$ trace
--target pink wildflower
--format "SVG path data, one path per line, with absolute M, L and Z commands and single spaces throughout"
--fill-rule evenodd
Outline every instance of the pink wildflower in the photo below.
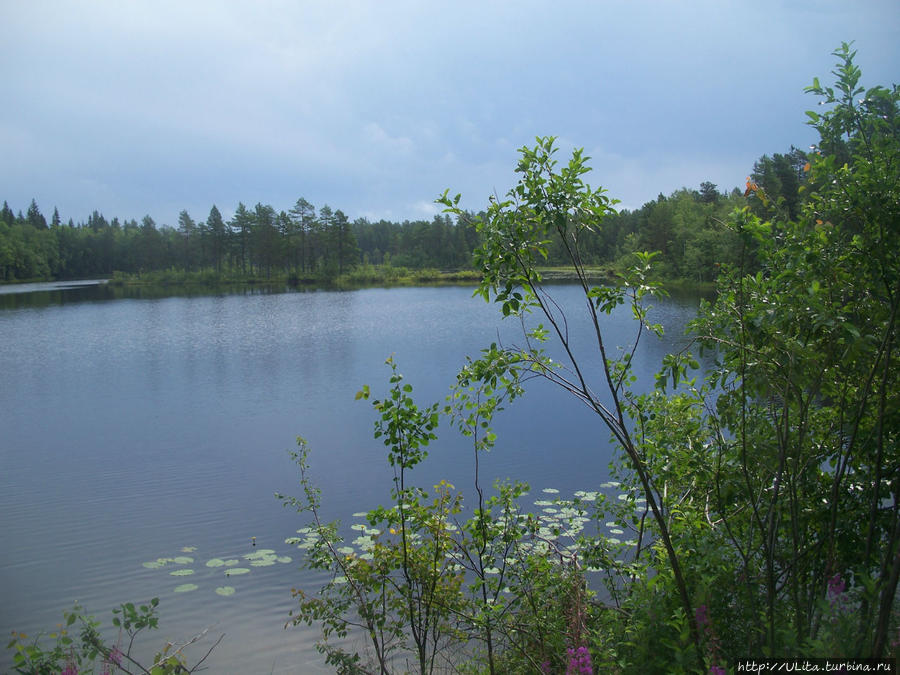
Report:
M 828 593 L 829 599 L 836 599 L 843 594 L 846 587 L 846 584 L 839 574 L 836 574 L 828 580 Z
M 710 622 L 708 614 L 708 610 L 706 605 L 699 605 L 695 610 L 695 621 L 699 629 L 709 625 Z
M 587 647 L 581 646 L 576 649 L 570 648 L 567 649 L 568 662 L 567 666 L 566 675 L 593 675 L 593 671 L 590 653 Z
M 845 593 L 846 583 L 841 577 L 839 572 L 832 577 L 828 579 L 826 596 L 832 610 L 835 614 L 843 612 L 847 605 L 847 598 Z

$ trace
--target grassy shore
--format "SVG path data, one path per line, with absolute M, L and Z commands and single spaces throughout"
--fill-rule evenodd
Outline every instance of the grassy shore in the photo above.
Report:
M 458 270 L 418 269 L 379 265 L 360 265 L 340 275 L 281 271 L 268 274 L 264 271 L 244 272 L 232 269 L 220 271 L 209 269 L 190 271 L 176 269 L 160 270 L 142 273 L 115 272 L 108 282 L 113 287 L 159 287 L 163 288 L 196 287 L 222 288 L 232 286 L 254 286 L 313 287 L 347 289 L 371 286 L 405 286 L 455 284 L 477 284 L 481 278 L 479 271 L 470 269 Z M 684 279 L 667 279 L 663 281 L 665 288 L 673 291 L 706 293 L 714 289 L 714 284 Z M 539 270 L 546 283 L 572 283 L 578 280 L 572 268 L 546 267 Z M 617 274 L 612 267 L 600 266 L 586 269 L 589 282 L 617 284 Z
M 479 272 L 471 270 L 410 269 L 402 267 L 362 265 L 340 275 L 320 273 L 288 272 L 281 271 L 268 273 L 264 271 L 243 272 L 239 270 L 216 271 L 211 269 L 192 271 L 173 269 L 131 274 L 115 272 L 109 282 L 113 286 L 217 286 L 240 285 L 264 285 L 350 287 L 366 285 L 419 285 L 449 283 L 477 283 L 480 278 Z

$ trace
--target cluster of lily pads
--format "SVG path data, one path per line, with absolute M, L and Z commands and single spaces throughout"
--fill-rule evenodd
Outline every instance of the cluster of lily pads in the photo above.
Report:
M 604 505 L 607 496 L 601 491 L 576 491 L 571 499 L 557 497 L 559 490 L 545 487 L 542 491 L 546 497 L 534 501 L 533 505 L 541 510 L 535 514 L 524 513 L 517 515 L 521 519 L 537 518 L 537 525 L 534 537 L 521 543 L 520 550 L 524 553 L 552 554 L 571 562 L 577 557 L 582 546 L 582 538 L 586 535 L 603 541 L 609 551 L 622 551 L 637 544 L 637 540 L 633 538 L 623 539 L 627 530 L 635 534 L 634 525 L 613 521 L 607 521 L 601 525 L 600 516 L 605 510 Z M 643 510 L 647 501 L 642 497 L 626 492 L 616 495 L 619 501 L 631 502 L 636 510 Z M 611 481 L 600 485 L 601 490 L 616 490 L 620 488 L 620 482 Z M 599 566 L 589 564 L 581 569 L 585 572 L 603 572 Z M 592 525 L 591 531 L 585 532 L 588 525 Z
M 284 555 L 279 555 L 272 549 L 258 549 L 234 558 L 211 558 L 205 562 L 204 567 L 223 572 L 225 577 L 241 576 L 250 573 L 252 567 L 265 567 L 274 565 L 279 563 L 284 564 L 292 562 L 292 557 Z M 190 555 L 179 555 L 174 557 L 160 557 L 153 561 L 144 562 L 143 567 L 150 569 L 159 569 L 171 567 L 177 567 L 168 574 L 175 577 L 186 577 L 195 575 L 196 571 L 192 566 L 195 562 L 195 558 Z M 199 585 L 195 583 L 184 583 L 174 587 L 174 592 L 179 593 L 190 592 L 198 589 Z M 232 585 L 216 586 L 215 591 L 218 595 L 226 597 L 234 594 L 236 590 Z M 180 551 L 185 554 L 194 553 L 197 547 L 187 546 Z
M 535 513 L 519 513 L 516 517 L 522 520 L 537 518 L 536 537 L 520 542 L 520 550 L 575 556 L 579 548 L 578 540 L 589 523 L 596 522 L 596 515 L 590 515 L 596 501 L 606 498 L 598 491 L 577 491 L 572 499 L 558 498 L 558 489 L 546 488 L 542 490 L 545 497 L 532 502 L 540 510 Z M 249 553 L 230 558 L 213 557 L 204 563 L 204 568 L 221 571 L 226 578 L 249 574 L 254 567 L 264 567 L 293 562 L 290 556 L 277 554 L 273 549 L 257 549 Z M 351 524 L 351 530 L 358 533 L 352 541 L 337 548 L 338 553 L 371 561 L 376 542 L 388 534 L 363 522 Z M 196 575 L 194 556 L 197 547 L 187 546 L 181 550 L 182 555 L 163 557 L 142 564 L 147 569 L 175 568 L 168 573 L 174 577 L 187 577 Z M 631 526 L 608 520 L 605 524 L 608 534 L 595 533 L 613 547 L 627 547 L 636 544 L 634 539 L 620 539 Z M 312 527 L 304 527 L 297 530 L 297 536 L 285 538 L 285 543 L 303 551 L 309 551 L 319 542 L 321 535 Z M 638 509 L 643 508 L 644 498 L 625 493 L 617 495 L 619 500 L 631 500 Z M 199 584 L 188 582 L 174 587 L 174 593 L 197 591 Z M 237 590 L 232 586 L 225 585 L 214 588 L 217 594 L 225 597 L 233 595 Z M 620 483 L 610 482 L 602 484 L 600 489 L 616 489 Z M 359 519 L 368 519 L 368 512 L 356 512 L 353 517 Z M 419 533 L 411 532 L 407 536 L 413 541 L 422 537 Z M 600 568 L 588 566 L 585 572 L 601 572 Z M 457 525 L 447 522 L 447 528 L 451 531 L 458 530 Z M 487 569 L 486 573 L 499 573 L 499 570 Z M 344 579 L 338 578 L 333 581 L 340 584 Z
M 600 491 L 578 491 L 569 499 L 558 497 L 559 489 L 543 488 L 543 497 L 532 502 L 535 508 L 531 514 L 524 509 L 514 516 L 521 522 L 529 521 L 534 524 L 534 536 L 521 540 L 518 545 L 520 553 L 550 554 L 571 563 L 578 555 L 585 535 L 602 539 L 608 550 L 621 552 L 637 544 L 635 525 L 609 520 L 604 523 L 601 514 L 605 512 L 604 503 L 608 503 L 606 493 L 621 490 L 621 483 L 611 481 L 600 485 Z M 371 561 L 377 542 L 385 543 L 398 532 L 383 530 L 366 522 L 354 522 L 349 528 L 357 535 L 344 538 L 335 549 L 338 554 Z M 285 539 L 285 543 L 294 546 L 307 554 L 321 542 L 321 534 L 313 527 L 304 527 L 297 530 L 297 535 Z M 630 492 L 616 494 L 618 500 L 631 505 L 638 512 L 646 508 L 646 498 Z M 407 532 L 407 538 L 414 544 L 422 535 L 416 531 Z M 599 566 L 587 564 L 583 572 L 603 572 Z M 369 520 L 369 512 L 353 513 L 355 519 Z M 458 531 L 458 525 L 447 521 L 447 531 Z M 485 574 L 500 574 L 500 569 L 487 568 Z M 336 577 L 332 583 L 346 583 L 346 578 Z M 455 557 L 453 552 L 446 554 L 449 559 Z

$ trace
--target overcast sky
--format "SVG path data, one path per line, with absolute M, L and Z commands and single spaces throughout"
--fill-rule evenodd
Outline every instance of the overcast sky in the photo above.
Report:
M 629 209 L 663 194 L 708 180 L 725 190 L 742 184 L 758 156 L 807 146 L 816 139 L 803 120 L 817 100 L 802 91 L 817 76 L 831 82 L 832 49 L 853 39 L 866 86 L 900 81 L 900 4 L 899 0 L 781 1 L 680 0 L 470 2 L 466 0 L 238 2 L 191 0 L 45 2 L 41 0 L 0 0 L 0 197 L 24 212 L 34 197 L 48 220 L 55 205 L 64 220 L 84 221 L 92 210 L 127 219 L 151 215 L 157 223 L 175 225 L 183 208 L 197 221 L 206 218 L 213 203 L 229 218 L 239 201 L 287 210 L 302 196 L 319 208 L 326 203 L 353 218 L 431 219 L 434 198 L 446 188 L 462 194 L 465 207 L 480 209 L 491 193 L 505 193 L 513 184 L 518 149 L 540 135 L 558 135 L 563 152 L 582 146 L 592 158 L 591 185 L 603 185 Z

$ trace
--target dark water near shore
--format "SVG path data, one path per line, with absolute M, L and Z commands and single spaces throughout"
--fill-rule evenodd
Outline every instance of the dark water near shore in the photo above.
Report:
M 298 568 L 299 552 L 283 542 L 305 523 L 273 498 L 274 491 L 297 494 L 297 472 L 286 452 L 302 434 L 313 448 L 312 473 L 323 491 L 326 515 L 342 518 L 386 500 L 391 477 L 381 442 L 372 440 L 374 416 L 370 404 L 353 400 L 360 385 L 369 384 L 376 398 L 387 389 L 386 358 L 393 354 L 420 404 L 443 399 L 464 359 L 494 341 L 521 342 L 521 327 L 472 295 L 470 287 L 372 289 L 344 292 L 274 292 L 262 289 L 216 296 L 116 298 L 106 288 L 76 283 L 74 288 L 41 286 L 0 293 L 0 632 L 50 630 L 76 599 L 108 625 L 111 607 L 159 595 L 162 630 L 143 639 L 150 649 L 210 627 L 210 635 L 227 634 L 209 660 L 211 672 L 310 672 L 319 667 L 315 628 L 282 629 L 293 603 L 289 588 L 314 585 L 316 579 Z M 608 434 L 587 411 L 544 383 L 537 382 L 497 420 L 498 445 L 481 466 L 489 477 L 513 477 L 566 492 L 594 488 L 608 478 Z M 655 319 L 668 329 L 664 341 L 645 336 L 636 363 L 640 381 L 649 384 L 663 354 L 683 343 L 683 326 L 696 313 L 696 296 L 656 302 Z M 465 494 L 471 494 L 471 449 L 445 425 L 427 460 L 412 476 L 423 486 L 447 478 Z M 213 557 L 238 559 L 253 551 L 252 536 L 258 546 L 295 559 L 228 578 L 203 563 Z M 177 577 L 143 567 L 142 562 L 175 555 L 193 556 L 195 576 Z M 634 330 L 627 310 L 611 318 L 606 327 L 611 344 L 627 345 Z M 552 291 L 563 305 L 578 308 L 574 286 L 556 286 Z M 237 589 L 233 597 L 218 596 L 213 589 L 226 583 Z M 198 584 L 196 591 L 174 594 L 174 588 L 185 581 Z M 8 668 L 10 654 L 0 653 L 0 671 Z M 590 355 L 587 334 L 578 344 Z

